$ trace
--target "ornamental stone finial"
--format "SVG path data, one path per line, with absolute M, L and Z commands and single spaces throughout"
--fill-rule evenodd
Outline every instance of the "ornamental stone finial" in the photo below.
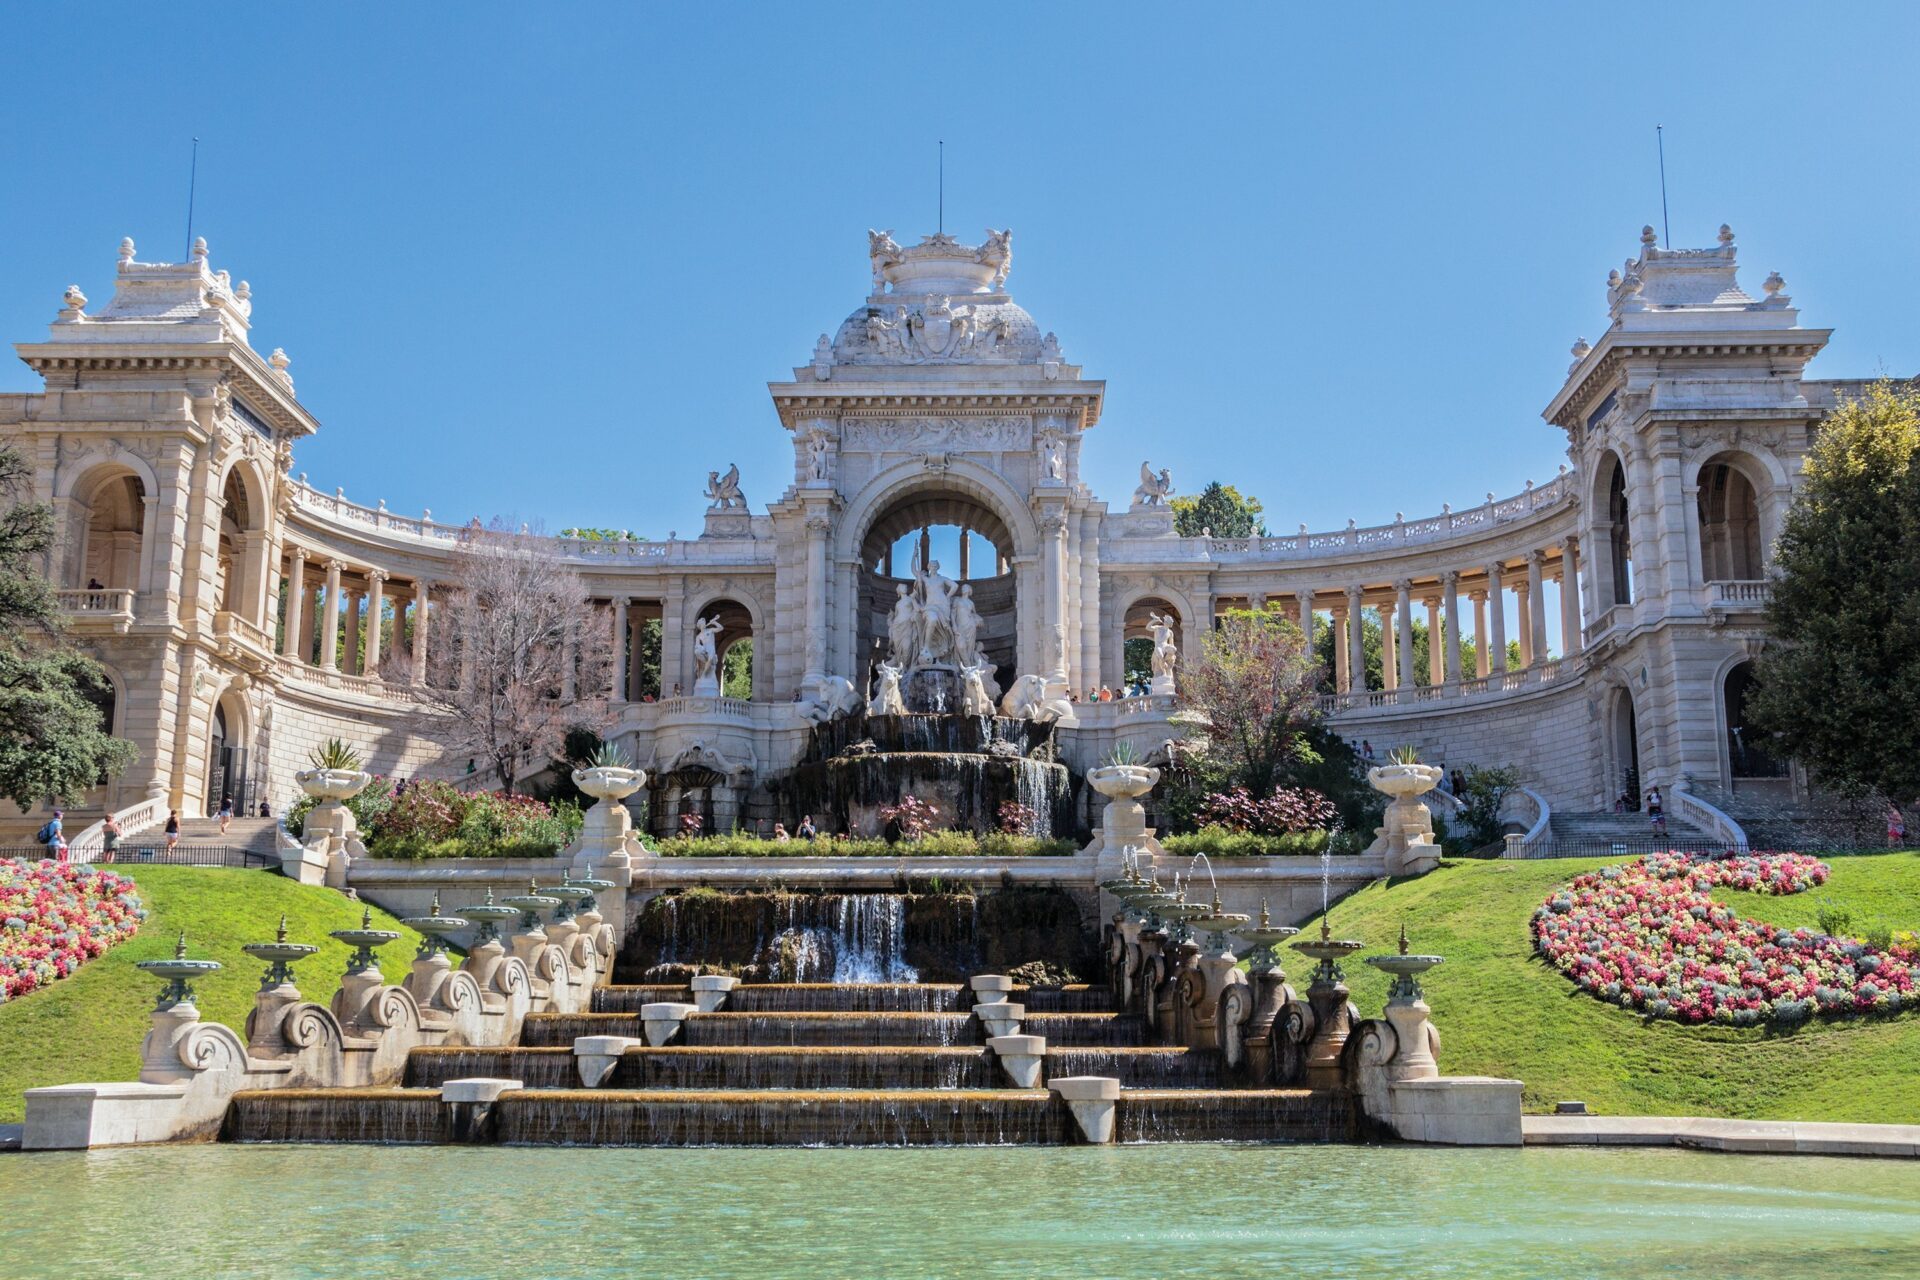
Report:
M 283 348 L 275 347 L 269 358 L 269 364 L 274 368 L 284 373 L 291 363 L 290 359 Z
M 1643 225 L 1640 240 L 1642 245 L 1651 248 L 1657 244 L 1657 236 L 1651 225 Z
M 1592 349 L 1591 344 L 1582 336 L 1577 337 L 1570 350 L 1576 361 L 1584 358 Z
M 64 306 L 60 316 L 64 319 L 77 319 L 81 317 L 88 300 L 85 294 L 77 284 L 69 284 L 63 294 Z
M 1621 282 L 1621 274 L 1618 269 L 1610 270 L 1607 280 L 1609 289 L 1617 289 Z
M 1769 274 L 1762 286 L 1765 293 L 1771 298 L 1778 296 L 1784 288 L 1784 278 L 1775 270 Z
M 1734 234 L 1728 224 L 1723 223 L 1719 228 L 1718 235 L 1718 241 L 1724 247 L 1731 247 L 1734 242 Z
M 193 244 L 191 254 L 195 262 L 203 262 L 208 256 L 208 248 L 206 238 L 197 236 Z
M 250 282 L 244 279 L 239 282 L 235 292 L 235 297 L 240 300 L 245 301 L 250 299 L 251 293 Z
M 135 241 L 130 237 L 123 237 L 119 247 L 118 261 L 123 268 L 134 260 L 135 253 Z

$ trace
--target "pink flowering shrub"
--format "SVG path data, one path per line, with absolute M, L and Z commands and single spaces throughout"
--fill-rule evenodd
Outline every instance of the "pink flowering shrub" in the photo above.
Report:
M 905 795 L 898 804 L 880 806 L 877 811 L 883 823 L 897 823 L 900 834 L 905 838 L 911 840 L 925 836 L 933 830 L 940 811 L 937 806 L 912 795 Z
M 999 805 L 997 811 L 997 828 L 999 832 L 1012 835 L 1032 835 L 1045 833 L 1043 817 L 1036 808 L 1016 800 L 1005 800 Z
M 1207 796 L 1198 814 L 1201 825 L 1222 828 L 1231 832 L 1278 835 L 1325 829 L 1331 824 L 1338 809 L 1326 795 L 1309 788 L 1281 788 L 1265 799 L 1255 800 L 1245 786 L 1236 786 Z
M 1530 926 L 1540 956 L 1593 996 L 1657 1019 L 1741 1026 L 1800 1022 L 1816 1014 L 1845 1015 L 1891 1014 L 1920 1003 L 1920 952 L 1896 945 L 1883 950 L 1802 927 L 1793 929 L 1741 918 L 1710 896 L 1716 886 L 1786 896 L 1825 883 L 1830 869 L 1817 859 L 1793 852 L 1716 859 L 1668 852 L 1581 875 L 1536 908 Z
M 0 860 L 0 1003 L 33 991 L 67 976 L 111 946 L 133 935 L 146 915 L 130 879 L 105 870 L 68 862 Z

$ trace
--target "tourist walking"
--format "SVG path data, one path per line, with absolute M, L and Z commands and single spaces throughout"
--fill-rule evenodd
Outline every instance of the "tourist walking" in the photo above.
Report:
M 178 845 L 180 837 L 180 823 L 177 810 L 170 809 L 167 821 L 164 829 L 166 840 L 166 849 L 170 852 Z
M 116 857 L 117 847 L 122 831 L 114 814 L 109 812 L 103 821 L 102 828 L 102 862 L 113 863 Z
M 63 834 L 63 810 L 55 809 L 51 818 L 41 829 L 37 836 L 38 841 L 47 847 L 54 860 L 65 863 L 68 855 L 68 847 Z
M 1375 759 L 1375 754 L 1369 740 L 1363 739 L 1361 750 L 1361 757 L 1364 762 L 1371 764 Z
M 1889 803 L 1887 832 L 1888 848 L 1899 849 L 1904 847 L 1906 837 L 1903 814 L 1898 805 Z
M 230 795 L 224 798 L 218 811 L 219 831 L 222 836 L 227 835 L 234 816 L 234 803 Z
M 1662 797 L 1657 785 L 1649 788 L 1645 798 L 1645 802 L 1654 834 L 1664 836 L 1667 832 L 1667 828 Z

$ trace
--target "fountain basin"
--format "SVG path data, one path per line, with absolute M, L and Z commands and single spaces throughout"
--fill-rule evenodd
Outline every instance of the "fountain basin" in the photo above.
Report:
M 295 780 L 305 794 L 323 801 L 340 802 L 356 795 L 372 782 L 372 775 L 362 770 L 310 769 L 295 773 Z
M 582 791 L 600 801 L 617 804 L 644 785 L 647 775 L 643 770 L 608 766 L 597 766 L 573 771 L 571 776 L 576 786 Z

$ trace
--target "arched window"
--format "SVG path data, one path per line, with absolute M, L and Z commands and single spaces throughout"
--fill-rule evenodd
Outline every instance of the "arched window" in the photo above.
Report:
M 730 598 L 710 602 L 698 611 L 700 616 L 718 619 L 722 627 L 715 635 L 715 650 L 719 660 L 721 692 L 723 696 L 750 700 L 755 694 L 754 632 L 751 612 L 744 605 Z
M 1611 605 L 1630 605 L 1633 600 L 1629 506 L 1624 466 L 1615 457 L 1609 482 L 1606 512 L 1606 532 L 1611 562 Z
M 1753 484 L 1742 471 L 1725 462 L 1710 462 L 1700 470 L 1697 503 L 1703 572 L 1707 581 L 1756 580 L 1764 576 L 1757 495 Z
M 1153 644 L 1150 621 L 1155 614 L 1167 617 L 1173 626 L 1176 653 L 1184 640 L 1182 622 L 1178 610 L 1165 599 L 1158 597 L 1144 597 L 1128 607 L 1123 622 L 1123 682 L 1128 687 L 1146 688 L 1152 677 Z
M 147 498 L 141 478 L 123 471 L 100 480 L 85 488 L 83 502 L 85 522 L 80 561 L 73 571 L 73 587 L 138 590 Z
M 1751 662 L 1742 662 L 1728 672 L 1723 687 L 1730 774 L 1733 779 L 1780 778 L 1789 775 L 1788 763 L 1771 755 L 1767 738 L 1747 724 L 1747 701 L 1754 684 Z

